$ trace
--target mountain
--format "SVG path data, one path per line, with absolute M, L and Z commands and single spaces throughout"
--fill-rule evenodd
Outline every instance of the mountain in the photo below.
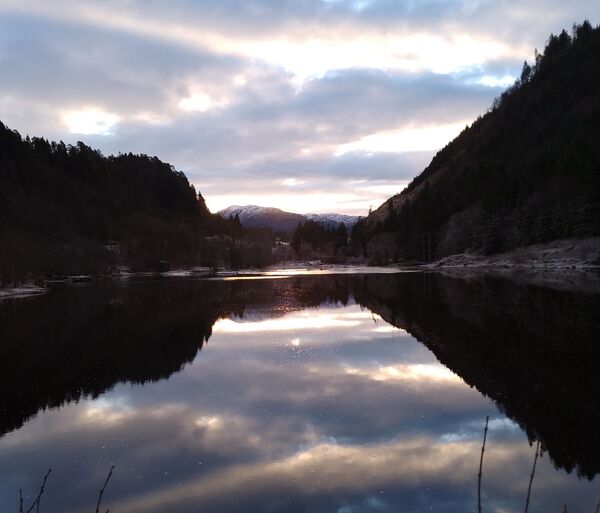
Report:
M 107 240 L 124 235 L 131 230 L 127 218 L 135 215 L 148 217 L 156 221 L 180 223 L 195 226 L 211 217 L 202 197 L 198 195 L 183 173 L 177 171 L 169 164 L 147 155 L 122 154 L 107 157 L 80 142 L 74 146 L 53 142 L 37 137 L 22 139 L 19 133 L 0 123 L 0 211 L 3 228 L 13 225 L 32 234 L 53 232 L 54 237 L 86 237 Z
M 420 274 L 415 272 L 392 275 L 372 274 L 366 277 L 355 277 L 355 285 L 352 290 L 356 302 L 395 326 L 408 332 L 433 352 L 440 362 L 497 404 L 498 408 L 526 431 L 530 441 L 540 440 L 555 466 L 591 480 L 600 472 L 600 459 L 596 456 L 600 448 L 600 441 L 596 435 L 600 426 L 600 388 L 596 366 L 600 353 L 597 333 L 600 328 L 598 280 L 583 277 L 580 281 L 555 275 L 552 279 L 542 279 L 510 273 L 486 274 L 452 277 L 440 273 Z M 589 412 L 589 416 L 581 418 L 580 411 Z M 575 345 L 573 335 L 575 328 L 577 335 Z
M 287 212 L 277 208 L 256 206 L 255 205 L 241 206 L 236 205 L 225 208 L 217 213 L 225 219 L 233 218 L 238 215 L 241 225 L 245 227 L 268 228 L 276 232 L 292 233 L 298 224 L 307 220 L 312 220 L 327 228 L 335 228 L 341 223 L 345 224 L 347 229 L 350 229 L 357 221 L 360 217 L 334 213 L 316 214 L 299 214 Z
M 48 141 L 41 137 L 22 138 L 19 133 L 0 123 L 0 246 L 5 249 L 0 255 L 0 280 L 20 282 L 33 272 L 38 275 L 59 274 L 87 274 L 111 267 L 114 262 L 128 260 L 129 264 L 161 261 L 182 262 L 196 254 L 198 234 L 209 229 L 213 219 L 201 195 L 196 192 L 183 173 L 177 171 L 169 164 L 149 155 L 120 154 L 116 156 L 106 156 L 80 142 L 74 146 Z
M 525 61 L 519 80 L 495 101 L 492 107 L 437 154 L 427 168 L 401 193 L 391 198 L 354 227 L 352 238 L 357 250 L 377 260 L 410 260 L 425 261 L 468 251 L 486 254 L 499 253 L 519 247 L 561 239 L 578 239 L 600 235 L 600 61 L 600 27 L 594 28 L 587 21 L 573 28 L 573 34 L 551 35 L 542 55 L 537 53 L 532 67 Z
M 277 232 L 287 232 L 291 233 L 299 223 L 305 220 L 302 215 L 283 211 L 276 208 L 256 206 L 255 205 L 241 206 L 234 205 L 222 210 L 217 213 L 226 219 L 233 218 L 237 215 L 242 226 L 253 228 L 267 228 Z
M 173 265 L 226 265 L 230 261 L 242 265 L 246 256 L 271 255 L 271 241 L 246 234 L 243 229 L 209 212 L 201 194 L 197 193 L 184 174 L 156 157 L 129 153 L 106 156 L 80 142 L 73 146 L 49 141 L 38 137 L 26 137 L 0 123 L 0 267 L 0 286 L 48 275 L 103 274 L 124 266 L 132 269 L 145 270 Z M 222 234 L 235 236 L 240 243 L 225 248 L 209 236 Z
M 353 216 L 344 214 L 328 213 L 324 213 L 322 214 L 305 214 L 305 218 L 316 222 L 326 228 L 337 228 L 340 224 L 344 224 L 347 230 L 350 231 L 360 218 L 359 216 Z

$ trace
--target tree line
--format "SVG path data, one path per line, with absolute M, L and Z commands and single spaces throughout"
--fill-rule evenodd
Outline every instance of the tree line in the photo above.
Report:
M 0 286 L 22 282 L 35 276 L 108 273 L 124 266 L 132 270 L 162 269 L 166 266 L 193 265 L 229 265 L 232 258 L 243 265 L 247 261 L 251 265 L 271 262 L 272 237 L 269 233 L 247 230 L 235 223 L 210 213 L 202 196 L 181 172 L 156 157 L 129 153 L 108 156 L 80 142 L 72 146 L 38 137 L 24 137 L 0 123 L 0 274 Z
M 536 51 L 533 65 L 525 62 L 517 82 L 496 99 L 490 109 L 437 154 L 429 165 L 401 194 L 390 199 L 372 215 L 357 224 L 351 235 L 355 251 L 389 260 L 424 260 L 423 238 L 428 236 L 433 258 L 470 250 L 487 254 L 505 251 L 517 247 L 564 238 L 579 238 L 600 235 L 600 153 L 597 146 L 600 134 L 600 30 L 586 21 L 574 26 L 571 35 L 564 30 L 558 35 L 551 35 L 542 53 Z
M 302 258 L 318 258 L 322 257 L 329 258 L 343 258 L 348 242 L 348 233 L 345 225 L 341 223 L 336 227 L 325 226 L 313 220 L 308 220 L 298 224 L 293 233 L 291 243 L 292 247 L 297 255 Z

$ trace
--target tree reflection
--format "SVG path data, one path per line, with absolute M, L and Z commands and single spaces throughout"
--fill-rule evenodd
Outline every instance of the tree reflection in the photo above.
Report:
M 408 274 L 371 275 L 305 276 L 274 280 L 230 281 L 177 279 L 61 288 L 48 295 L 25 301 L 6 301 L 0 304 L 0 434 L 16 429 L 37 412 L 88 396 L 96 397 L 120 382 L 143 383 L 167 378 L 193 360 L 211 336 L 213 324 L 220 318 L 280 317 L 291 311 L 313 308 L 326 303 L 349 304 L 353 299 L 395 326 L 404 329 L 432 350 L 442 363 L 496 402 L 499 408 L 522 426 L 531 440 L 539 440 L 557 466 L 590 478 L 600 470 L 598 433 L 600 429 L 600 387 L 596 368 L 600 353 L 596 335 L 600 331 L 599 296 L 593 293 L 551 289 L 490 277 L 467 280 L 436 275 Z
M 600 382 L 597 376 L 597 363 L 600 357 L 600 346 L 596 337 L 600 331 L 600 295 L 592 293 L 549 289 L 487 276 L 469 280 L 432 275 L 404 275 L 393 281 L 373 274 L 352 290 L 357 300 L 392 324 L 404 329 L 428 347 L 442 363 L 461 376 L 467 383 L 495 401 L 501 411 L 516 421 L 527 433 L 531 441 L 538 439 L 549 453 L 556 465 L 569 471 L 576 469 L 579 475 L 591 478 L 600 471 L 600 440 Z

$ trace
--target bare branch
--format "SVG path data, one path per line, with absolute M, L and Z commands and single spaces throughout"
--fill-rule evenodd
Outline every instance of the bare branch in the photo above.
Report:
M 27 511 L 26 513 L 31 513 L 36 506 L 37 506 L 37 510 L 35 510 L 39 513 L 39 505 L 41 501 L 41 498 L 44 492 L 47 479 L 51 473 L 52 469 L 50 468 L 44 477 L 39 491 L 37 496 L 35 500 Z
M 489 416 L 486 416 L 486 421 L 485 425 L 483 443 L 481 451 L 480 464 L 479 468 L 478 481 L 478 512 L 480 513 L 482 512 L 481 501 L 481 488 L 482 472 L 483 458 L 484 454 L 487 435 L 488 429 Z
M 538 440 L 535 453 L 533 466 L 529 482 L 528 491 L 525 504 L 525 508 L 524 512 L 527 513 L 528 511 L 533 480 L 534 478 L 537 461 L 539 455 L 540 447 L 540 441 Z
M 95 513 L 99 513 L 102 497 L 105 490 L 112 475 L 115 465 L 113 464 L 110 469 L 109 473 L 101 490 L 100 491 L 96 508 Z

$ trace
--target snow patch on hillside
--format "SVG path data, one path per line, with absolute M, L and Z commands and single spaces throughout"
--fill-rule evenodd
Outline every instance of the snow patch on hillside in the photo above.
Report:
M 560 240 L 518 248 L 510 252 L 492 255 L 481 255 L 473 253 L 466 253 L 451 255 L 429 265 L 426 267 L 447 268 L 489 268 L 557 270 L 564 269 L 576 269 L 580 270 L 600 268 L 600 237 Z
M 283 218 L 300 222 L 303 220 L 311 220 L 316 222 L 323 226 L 330 228 L 335 228 L 340 224 L 344 224 L 348 230 L 358 221 L 359 216 L 355 216 L 335 213 L 327 213 L 317 214 L 313 213 L 305 214 L 300 214 L 284 211 L 280 209 L 272 207 L 265 207 L 253 205 L 239 206 L 241 205 L 232 205 L 218 212 L 218 214 L 227 219 L 238 215 L 242 225 L 253 226 L 258 220 L 265 224 L 269 218 L 281 220 Z
M 218 212 L 218 214 L 225 218 L 233 217 L 237 214 L 242 218 L 254 218 L 268 214 L 289 214 L 281 209 L 270 207 L 264 207 L 253 205 L 242 206 L 236 205 L 232 205 Z
M 354 216 L 342 214 L 332 213 L 314 214 L 310 213 L 305 215 L 306 218 L 327 227 L 336 227 L 340 224 L 344 224 L 348 230 L 359 220 L 360 216 Z

